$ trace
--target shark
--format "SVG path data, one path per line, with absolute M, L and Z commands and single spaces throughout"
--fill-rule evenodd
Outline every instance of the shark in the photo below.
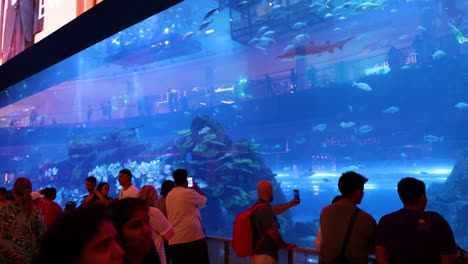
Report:
M 335 43 L 328 41 L 323 45 L 316 45 L 314 41 L 305 46 L 296 46 L 293 48 L 288 49 L 280 55 L 277 57 L 281 59 L 288 58 L 293 58 L 296 56 L 319 55 L 326 52 L 330 53 L 334 53 L 334 49 L 342 50 L 345 45 L 355 37 L 351 37 L 344 39 Z

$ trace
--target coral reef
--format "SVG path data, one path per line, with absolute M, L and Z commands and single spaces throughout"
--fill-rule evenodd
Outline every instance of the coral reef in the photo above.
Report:
M 236 215 L 254 203 L 257 199 L 256 190 L 256 185 L 259 180 L 264 179 L 270 180 L 273 184 L 274 190 L 275 203 L 282 203 L 286 201 L 285 197 L 271 170 L 266 166 L 259 156 L 257 149 L 259 145 L 249 140 L 240 140 L 233 143 L 224 132 L 224 128 L 218 123 L 207 116 L 202 115 L 193 118 L 190 130 L 180 131 L 181 136 L 176 142 L 176 147 L 178 151 L 185 159 L 187 167 L 195 179 L 203 179 L 207 184 L 205 192 L 211 200 L 215 200 L 219 202 L 208 203 L 208 209 L 203 212 L 208 215 L 212 212 L 224 212 L 225 221 L 213 222 L 205 221 L 209 230 L 217 230 L 221 232 L 232 229 L 232 222 Z M 290 214 L 287 212 L 279 216 L 282 232 L 289 237 L 293 237 L 294 231 Z

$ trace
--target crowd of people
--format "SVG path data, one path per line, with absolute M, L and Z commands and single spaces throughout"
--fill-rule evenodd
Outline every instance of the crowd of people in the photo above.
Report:
M 118 180 L 122 187 L 116 200 L 109 197 L 109 184 L 104 182 L 97 185 L 96 178 L 92 176 L 85 179 L 86 194 L 76 209 L 75 203 L 68 203 L 64 211 L 55 201 L 56 189 L 47 188 L 39 192 L 32 192 L 32 184 L 28 178 L 18 178 L 14 183 L 11 202 L 6 188 L 0 188 L 0 263 L 88 263 L 136 263 L 208 264 L 210 261 L 199 209 L 207 204 L 206 196 L 195 182 L 189 188 L 187 171 L 179 168 L 172 173 L 174 181 L 168 180 L 162 183 L 159 199 L 157 190 L 152 185 L 145 185 L 139 190 L 132 183 L 132 174 L 129 169 L 119 171 Z M 378 224 L 372 216 L 358 207 L 364 196 L 364 186 L 368 179 L 356 172 L 345 172 L 337 183 L 342 196 L 336 196 L 331 205 L 325 207 L 321 212 L 319 233 L 314 243 L 319 251 L 319 263 L 368 263 L 370 254 L 376 254 L 376 261 L 380 264 L 439 263 L 443 264 L 456 263 L 457 247 L 452 230 L 443 217 L 436 213 L 425 211 L 427 201 L 425 184 L 416 178 L 404 178 L 397 184 L 398 193 L 403 205 L 402 209 L 382 217 Z M 277 216 L 301 202 L 296 198 L 284 204 L 271 206 L 273 199 L 273 184 L 265 179 L 257 183 L 258 202 L 265 204 L 251 213 L 253 243 L 255 248 L 249 262 L 256 264 L 278 263 L 280 248 L 291 249 L 297 245 L 283 241 Z
M 83 197 L 78 206 L 72 202 L 68 202 L 64 210 L 55 202 L 56 190 L 52 188 L 47 188 L 38 192 L 32 192 L 32 184 L 28 178 L 19 178 L 15 181 L 12 192 L 13 200 L 8 200 L 8 190 L 0 187 L 0 263 L 83 263 L 90 264 L 121 263 L 150 264 L 163 263 L 209 263 L 208 248 L 202 226 L 199 208 L 206 205 L 207 199 L 196 182 L 189 189 L 187 180 L 188 172 L 183 169 L 178 169 L 173 172 L 174 181 L 166 180 L 161 187 L 161 199 L 159 199 L 157 190 L 151 185 L 142 186 L 140 190 L 132 184 L 132 174 L 130 170 L 124 169 L 119 172 L 118 181 L 122 187 L 117 198 L 113 199 L 109 197 L 109 184 L 104 182 L 97 184 L 96 178 L 92 176 L 86 178 L 85 185 L 88 194 Z

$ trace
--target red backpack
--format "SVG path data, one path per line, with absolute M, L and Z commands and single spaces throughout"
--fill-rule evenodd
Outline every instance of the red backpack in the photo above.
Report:
M 251 221 L 251 214 L 257 209 L 264 206 L 271 206 L 266 203 L 258 203 L 253 206 L 245 211 L 237 215 L 234 224 L 233 231 L 232 246 L 236 254 L 240 257 L 253 256 L 262 242 L 263 242 L 267 234 L 264 235 L 257 243 L 254 248 L 253 228 Z

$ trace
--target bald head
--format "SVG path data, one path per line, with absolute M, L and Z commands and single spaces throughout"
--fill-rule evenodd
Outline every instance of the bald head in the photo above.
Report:
M 266 180 L 262 180 L 258 182 L 257 186 L 258 198 L 261 199 L 271 202 L 273 199 L 273 187 L 271 182 Z

